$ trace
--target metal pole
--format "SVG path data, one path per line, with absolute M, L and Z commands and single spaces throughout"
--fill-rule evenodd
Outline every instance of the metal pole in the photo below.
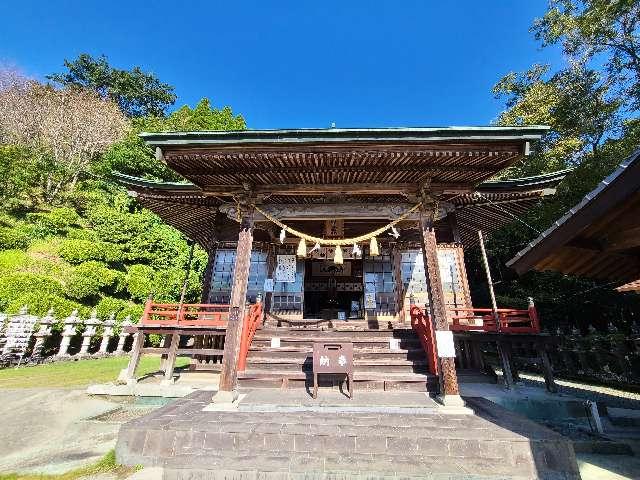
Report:
M 485 247 L 482 231 L 478 230 L 479 241 L 486 275 L 488 283 L 490 296 L 492 305 L 492 311 L 496 325 L 498 331 L 500 331 L 500 324 L 495 296 L 492 279 Z

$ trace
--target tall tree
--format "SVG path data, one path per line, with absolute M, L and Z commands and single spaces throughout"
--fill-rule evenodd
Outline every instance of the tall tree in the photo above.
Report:
M 137 66 L 129 71 L 115 68 L 109 65 L 107 58 L 103 55 L 97 58 L 85 53 L 79 55 L 77 59 L 72 61 L 65 60 L 64 64 L 68 71 L 47 76 L 48 79 L 65 86 L 73 85 L 94 90 L 104 98 L 109 98 L 115 101 L 126 115 L 130 117 L 151 116 L 162 116 L 168 107 L 174 104 L 176 99 L 173 86 L 162 82 L 153 74 L 144 72 Z
M 29 148 L 36 164 L 45 166 L 38 173 L 43 202 L 52 202 L 64 189 L 73 189 L 80 175 L 85 172 L 98 156 L 123 137 L 130 128 L 128 120 L 113 101 L 102 98 L 93 91 L 72 87 L 58 89 L 11 73 L 0 73 L 0 106 L 0 144 L 14 144 Z
M 608 77 L 611 84 L 616 85 L 622 95 L 630 99 L 628 106 L 630 110 L 640 110 L 640 0 L 551 0 L 549 9 L 543 17 L 535 21 L 532 29 L 536 37 L 546 45 L 560 44 L 565 54 L 574 61 L 581 63 L 592 61 L 596 63 L 603 62 L 603 71 Z

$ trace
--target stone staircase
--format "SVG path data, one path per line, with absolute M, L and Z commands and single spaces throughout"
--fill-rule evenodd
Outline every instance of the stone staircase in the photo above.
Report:
M 434 412 L 393 413 L 384 408 L 359 412 L 277 411 L 206 411 L 211 395 L 207 392 L 196 392 L 145 416 L 128 422 L 121 427 L 116 448 L 116 459 L 120 464 L 164 467 L 163 478 L 169 480 L 344 479 L 348 478 L 375 479 L 399 478 L 444 479 L 460 478 L 478 480 L 519 479 L 580 480 L 574 453 L 568 439 L 482 399 L 469 399 L 476 414 L 458 414 Z
M 435 391 L 437 384 L 437 377 L 428 373 L 426 357 L 421 345 L 413 330 L 409 328 L 395 328 L 384 330 L 366 328 L 357 330 L 323 330 L 316 328 L 295 329 L 291 328 L 267 328 L 257 331 L 248 354 L 246 370 L 237 374 L 240 389 L 262 388 L 307 388 L 312 385 L 312 351 L 314 342 L 354 342 L 354 380 L 356 389 L 373 390 L 404 390 Z M 319 378 L 320 386 L 336 388 L 340 388 L 344 377 L 324 375 Z M 280 347 L 271 347 L 272 338 L 280 338 Z M 391 348 L 393 343 L 397 342 L 397 348 Z

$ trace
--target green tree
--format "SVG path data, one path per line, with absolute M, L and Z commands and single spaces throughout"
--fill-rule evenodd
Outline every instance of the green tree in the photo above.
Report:
M 163 116 L 167 108 L 175 103 L 176 97 L 173 86 L 162 82 L 153 74 L 144 72 L 137 66 L 129 70 L 118 69 L 111 66 L 104 55 L 97 58 L 83 52 L 73 61 L 65 60 L 66 72 L 49 75 L 48 79 L 65 86 L 73 85 L 94 90 L 104 98 L 109 98 L 115 101 L 126 115 L 130 117 L 153 116 Z
M 608 82 L 616 86 L 620 95 L 629 98 L 628 109 L 633 110 L 640 109 L 640 0 L 551 0 L 549 9 L 543 17 L 535 21 L 532 29 L 537 39 L 542 41 L 543 46 L 561 44 L 564 53 L 573 61 L 583 63 L 591 61 L 595 64 L 603 63 L 601 70 L 608 78 Z
M 123 140 L 113 145 L 102 157 L 102 161 L 97 168 L 98 173 L 105 175 L 115 171 L 135 176 L 155 178 L 172 181 L 181 180 L 181 177 L 156 160 L 153 150 L 144 143 L 138 134 L 142 132 L 159 132 L 170 131 L 243 130 L 247 128 L 244 118 L 240 115 L 235 115 L 230 107 L 224 107 L 220 109 L 213 108 L 209 100 L 204 97 L 194 109 L 185 105 L 165 118 L 157 117 L 148 117 L 133 119 L 133 131 Z

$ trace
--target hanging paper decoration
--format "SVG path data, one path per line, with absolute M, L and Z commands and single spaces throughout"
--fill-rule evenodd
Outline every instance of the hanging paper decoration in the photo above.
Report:
M 297 250 L 297 256 L 302 258 L 306 257 L 307 253 L 306 248 L 306 243 L 304 239 L 300 239 Z
M 391 232 L 389 232 L 389 235 L 393 236 L 396 239 L 398 239 L 400 235 L 399 231 L 393 226 L 390 227 Z
M 334 258 L 334 263 L 340 265 L 344 263 L 343 259 L 343 255 L 341 247 L 338 244 L 335 249 Z
M 283 244 L 286 236 L 286 229 L 282 227 L 279 238 L 281 244 Z
M 352 250 L 354 258 L 362 255 L 362 252 L 358 244 L 356 243 L 354 243 Z
M 379 250 L 377 241 L 376 237 L 372 237 L 370 241 L 370 246 L 369 255 L 372 256 L 378 256 L 379 254 Z
M 321 246 L 320 247 L 320 243 L 316 242 L 314 246 L 309 252 L 309 254 L 310 254 L 317 250 L 320 250 Z

